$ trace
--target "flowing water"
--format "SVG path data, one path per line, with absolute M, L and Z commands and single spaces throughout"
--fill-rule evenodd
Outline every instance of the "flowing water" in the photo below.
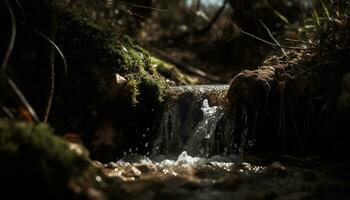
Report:
M 171 88 L 170 93 L 173 97 L 169 101 L 165 111 L 160 122 L 158 137 L 154 143 L 153 154 L 173 154 L 178 155 L 183 151 L 187 151 L 188 155 L 195 156 L 208 157 L 212 155 L 222 153 L 220 150 L 227 148 L 227 141 L 233 141 L 230 125 L 232 129 L 232 123 L 229 123 L 225 114 L 225 107 L 224 95 L 228 89 L 228 85 L 216 85 L 212 86 L 206 85 L 202 86 L 184 86 Z
M 161 117 L 157 137 L 153 143 L 153 150 L 152 155 L 148 157 L 135 154 L 130 154 L 118 161 L 105 164 L 95 163 L 103 172 L 106 176 L 114 180 L 114 185 L 111 189 L 111 199 L 215 199 L 324 199 L 339 199 L 344 196 L 349 197 L 350 186 L 347 182 L 350 177 L 336 176 L 340 171 L 347 172 L 347 167 L 341 167 L 330 173 L 333 169 L 316 162 L 289 157 L 265 157 L 263 161 L 257 157 L 245 154 L 245 149 L 254 144 L 248 137 L 249 132 L 255 134 L 255 126 L 258 115 L 257 111 L 252 118 L 245 109 L 241 109 L 238 113 L 240 120 L 235 120 L 236 112 L 228 113 L 225 107 L 225 94 L 229 86 L 225 85 L 215 86 L 204 86 L 186 86 L 170 88 L 168 103 Z M 341 189 L 333 185 L 341 185 Z

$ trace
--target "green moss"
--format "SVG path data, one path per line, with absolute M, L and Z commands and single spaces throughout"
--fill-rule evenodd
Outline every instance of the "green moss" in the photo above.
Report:
M 153 79 L 159 85 L 158 89 L 166 89 L 163 87 L 165 79 L 161 77 L 152 65 L 152 61 L 148 53 L 134 42 L 132 39 L 125 35 L 116 33 L 107 27 L 101 27 L 95 24 L 85 17 L 81 12 L 77 12 L 77 10 L 64 10 L 59 15 L 59 42 L 67 58 L 71 70 L 86 70 L 91 72 L 96 71 L 104 73 L 118 73 L 129 78 L 128 81 L 130 85 L 134 85 L 130 99 L 135 103 L 141 101 L 137 97 L 140 92 L 139 87 L 142 80 Z M 163 99 L 159 95 L 158 100 Z M 103 79 L 103 75 L 99 78 Z M 158 93 L 163 95 L 163 92 Z M 74 69 L 77 67 L 81 69 Z
M 65 130 L 60 132 L 72 131 L 84 134 L 83 140 L 88 147 L 96 139 L 94 133 L 104 120 L 113 121 L 113 127 L 118 135 L 116 138 L 123 138 L 115 142 L 112 150 L 108 153 L 96 149 L 96 154 L 91 146 L 91 154 L 94 159 L 100 159 L 99 155 L 109 154 L 109 159 L 115 159 L 127 149 L 138 147 L 141 153 L 145 153 L 144 148 L 147 139 L 141 136 L 156 123 L 157 112 L 161 109 L 167 87 L 166 78 L 159 73 L 153 59 L 148 52 L 135 43 L 130 37 L 115 32 L 108 27 L 102 27 L 92 23 L 83 13 L 69 9 L 59 12 L 58 21 L 57 43 L 66 56 L 68 67 L 68 75 L 61 99 L 62 105 L 62 119 Z M 115 78 L 116 73 L 126 78 L 126 83 L 118 84 Z M 103 158 L 105 162 L 109 161 Z
M 182 85 L 189 84 L 195 84 L 199 81 L 197 79 L 186 74 L 185 74 L 178 69 L 172 64 L 168 63 L 157 58 L 151 56 L 151 60 L 153 64 L 155 70 L 160 74 L 166 78 L 170 80 L 174 81 L 178 84 Z
M 0 170 L 1 168 L 0 178 L 2 182 L 3 191 L 16 199 L 16 197 L 34 197 L 37 199 L 71 199 L 78 198 L 77 188 L 82 187 L 82 183 L 89 185 L 86 174 L 82 174 L 92 169 L 89 161 L 85 158 L 79 156 L 70 150 L 66 142 L 57 136 L 54 136 L 51 128 L 45 124 L 36 125 L 23 122 L 13 122 L 5 120 L 0 120 L 0 155 L 1 161 Z M 75 188 L 70 187 L 72 184 L 76 186 Z M 18 191 L 12 194 L 11 191 Z

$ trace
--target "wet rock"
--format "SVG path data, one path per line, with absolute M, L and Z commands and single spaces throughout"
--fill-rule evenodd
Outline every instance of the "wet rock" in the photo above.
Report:
M 139 177 L 142 173 L 139 169 L 134 166 L 131 166 L 121 173 L 123 176 L 128 177 Z
M 138 170 L 139 170 L 144 174 L 146 174 L 152 172 L 157 171 L 157 169 L 155 165 L 151 164 L 141 164 L 136 166 Z
M 107 168 L 113 169 L 118 167 L 118 165 L 117 164 L 113 162 L 109 162 L 106 167 Z
M 116 168 L 110 169 L 112 168 L 105 168 L 103 169 L 102 170 L 103 174 L 107 176 L 108 177 L 120 177 L 122 172 L 122 171 Z
M 103 165 L 105 164 L 103 164 L 100 162 L 95 160 L 91 162 L 93 163 L 92 164 L 96 167 L 100 169 L 101 169 L 106 166 Z

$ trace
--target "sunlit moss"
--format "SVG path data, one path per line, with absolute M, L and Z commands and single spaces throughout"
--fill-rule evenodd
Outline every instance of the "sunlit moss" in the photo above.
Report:
M 151 56 L 151 59 L 155 70 L 160 74 L 166 78 L 175 82 L 178 84 L 195 84 L 199 81 L 197 79 L 186 74 L 182 72 L 178 69 L 172 64 L 168 63 L 157 58 Z
M 68 63 L 73 71 L 77 67 L 82 68 L 78 70 L 84 70 L 85 67 L 87 71 L 97 71 L 92 69 L 94 68 L 103 73 L 118 73 L 129 78 L 128 81 L 130 85 L 134 85 L 130 99 L 135 103 L 144 100 L 137 99 L 138 94 L 140 93 L 139 86 L 142 80 L 152 79 L 159 85 L 158 89 L 162 90 L 163 88 L 165 79 L 159 75 L 152 65 L 152 61 L 148 53 L 134 42 L 132 39 L 125 35 L 116 33 L 107 27 L 101 27 L 95 24 L 83 16 L 85 15 L 76 11 L 78 10 L 63 10 L 59 16 L 59 41 L 66 55 L 67 55 Z M 159 95 L 158 100 L 163 99 Z M 163 91 L 157 94 L 163 94 Z M 99 78 L 103 79 L 103 75 Z

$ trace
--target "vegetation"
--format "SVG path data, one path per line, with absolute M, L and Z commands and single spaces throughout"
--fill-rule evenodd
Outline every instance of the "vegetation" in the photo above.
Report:
M 80 156 L 70 150 L 67 142 L 57 136 L 53 136 L 53 131 L 47 124 L 41 124 L 35 125 L 30 123 L 2 120 L 0 122 L 0 135 L 1 178 L 3 191 L 2 196 L 16 198 L 14 199 L 25 198 L 29 196 L 39 199 L 79 199 L 87 195 L 87 191 L 88 187 L 96 187 L 100 184 L 95 181 L 96 171 L 88 159 Z

